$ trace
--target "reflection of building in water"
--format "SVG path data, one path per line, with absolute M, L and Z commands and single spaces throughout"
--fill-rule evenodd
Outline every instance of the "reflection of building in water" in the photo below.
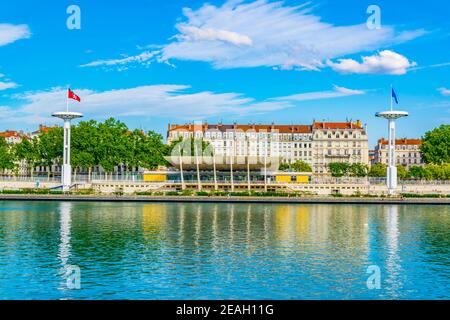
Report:
M 297 241 L 301 239 L 306 237 L 308 231 L 309 215 L 309 206 L 295 205 L 277 205 L 275 208 L 275 237 L 280 240 L 293 241 L 297 237 Z
M 311 241 L 329 246 L 333 250 L 341 250 L 346 254 L 356 254 L 360 251 L 368 251 L 368 207 L 355 205 L 315 205 L 310 207 L 309 237 Z
M 386 268 L 387 274 L 386 283 L 389 284 L 387 289 L 395 298 L 398 294 L 397 290 L 401 289 L 402 283 L 401 284 L 400 273 L 401 269 L 398 244 L 399 240 L 398 215 L 398 205 L 391 205 L 386 207 L 386 238 L 388 253 L 387 252 Z
M 296 234 L 298 238 L 302 238 L 306 237 L 308 231 L 309 217 L 309 207 L 305 206 L 295 206 L 294 209 L 296 217 Z
M 160 233 L 164 227 L 166 222 L 166 216 L 167 206 L 164 204 L 158 204 L 155 203 L 151 204 L 144 204 L 142 210 L 142 226 L 144 233 L 144 237 L 151 237 L 152 235 L 156 235 Z

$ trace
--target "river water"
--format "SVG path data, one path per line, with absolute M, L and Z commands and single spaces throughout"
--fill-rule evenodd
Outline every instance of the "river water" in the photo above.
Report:
M 255 204 L 145 203 L 72 202 L 26 202 L 0 201 L 0 299 L 422 299 L 450 299 L 450 206 L 410 205 L 381 205 Z

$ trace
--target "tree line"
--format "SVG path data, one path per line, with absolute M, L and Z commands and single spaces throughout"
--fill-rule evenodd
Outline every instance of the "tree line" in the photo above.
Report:
M 412 166 L 408 169 L 401 165 L 397 165 L 397 175 L 399 179 L 413 179 L 436 180 L 450 180 L 450 163 L 444 164 L 427 164 L 423 166 Z M 387 165 L 382 163 L 377 163 L 370 167 L 364 164 L 333 163 L 328 164 L 330 175 L 336 177 L 378 177 L 382 178 L 386 177 L 387 171 Z
M 130 131 L 125 124 L 111 117 L 103 122 L 92 120 L 80 122 L 72 127 L 71 134 L 71 164 L 74 169 L 84 168 L 91 175 L 93 168 L 99 166 L 107 173 L 112 173 L 117 166 L 123 165 L 127 173 L 131 169 L 139 167 L 149 169 L 153 169 L 166 164 L 164 157 L 168 152 L 168 148 L 163 142 L 163 136 L 152 131 L 145 132 L 137 129 Z M 53 127 L 32 139 L 24 139 L 18 144 L 8 145 L 4 138 L 0 138 L 0 170 L 4 171 L 9 170 L 18 173 L 19 165 L 25 166 L 27 174 L 32 175 L 36 166 L 46 166 L 48 177 L 52 174 L 51 165 L 62 163 L 63 155 L 63 129 L 59 127 Z

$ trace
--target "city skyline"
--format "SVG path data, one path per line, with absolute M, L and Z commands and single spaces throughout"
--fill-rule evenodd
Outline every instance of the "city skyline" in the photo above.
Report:
M 386 136 L 386 123 L 375 117 L 375 112 L 389 108 L 390 84 L 394 86 L 399 98 L 399 109 L 410 112 L 410 118 L 398 122 L 398 137 L 419 138 L 428 130 L 450 121 L 450 110 L 448 74 L 450 60 L 446 54 L 449 50 L 449 23 L 442 8 L 449 5 L 442 1 L 433 1 L 424 8 L 403 0 L 393 3 L 378 1 L 382 29 L 370 29 L 367 24 L 369 1 L 344 1 L 339 4 L 328 1 L 306 3 L 302 1 L 212 1 L 208 7 L 204 1 L 136 2 L 135 7 L 101 2 L 76 1 L 81 11 L 81 30 L 70 30 L 66 25 L 69 3 L 33 5 L 26 0 L 0 5 L 0 129 L 33 131 L 41 124 L 56 124 L 50 113 L 65 109 L 66 90 L 69 85 L 82 99 L 82 104 L 71 103 L 71 110 L 83 112 L 87 119 L 102 120 L 111 116 L 125 122 L 129 127 L 155 131 L 165 136 L 168 123 L 182 123 L 200 120 L 210 123 L 254 123 L 299 124 L 325 120 L 330 121 L 361 120 L 368 125 L 369 144 L 372 148 L 378 139 Z

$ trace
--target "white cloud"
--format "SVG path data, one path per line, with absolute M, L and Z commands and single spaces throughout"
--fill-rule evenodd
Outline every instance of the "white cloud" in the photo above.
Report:
M 9 89 L 17 88 L 20 85 L 10 80 L 12 79 L 6 78 L 5 77 L 5 75 L 1 73 L 0 74 L 0 80 L 1 78 L 5 78 L 6 79 L 2 79 L 2 81 L 0 81 L 0 91 L 6 90 Z
M 368 50 L 378 49 L 382 46 L 407 41 L 422 35 L 423 31 L 409 31 L 401 33 L 395 31 L 393 27 L 387 25 L 378 30 L 369 30 L 365 23 L 347 26 L 336 26 L 329 23 L 322 22 L 320 17 L 314 14 L 308 3 L 300 6 L 289 6 L 281 2 L 271 2 L 264 0 L 259 0 L 250 3 L 239 1 L 228 1 L 221 8 L 206 3 L 199 10 L 184 9 L 184 15 L 187 21 L 177 23 L 176 28 L 181 32 L 174 37 L 175 41 L 165 46 L 163 50 L 162 59 L 174 59 L 204 61 L 211 63 L 217 68 L 253 67 L 264 66 L 285 69 L 302 69 L 315 70 L 324 66 L 324 61 L 335 58 Z M 239 46 L 213 38 L 201 37 L 197 38 L 190 36 L 192 29 L 211 30 L 224 30 L 248 37 L 251 41 L 251 45 Z
M 350 96 L 355 95 L 361 95 L 367 93 L 362 90 L 358 90 L 350 89 L 334 85 L 333 90 L 304 93 L 296 94 L 282 97 L 274 98 L 272 99 L 275 100 L 300 101 L 318 100 Z
M 31 33 L 27 25 L 16 25 L 10 24 L 0 23 L 0 46 L 3 46 L 14 42 L 21 39 L 25 39 L 30 37 Z
M 86 89 L 74 90 L 82 98 L 82 103 L 71 102 L 71 109 L 81 112 L 90 117 L 101 118 L 112 116 L 117 117 L 146 117 L 169 116 L 174 118 L 193 119 L 199 119 L 220 114 L 243 114 L 257 110 L 274 110 L 286 107 L 287 103 L 266 102 L 262 106 L 252 98 L 248 98 L 236 93 L 216 93 L 208 91 L 189 93 L 190 86 L 180 85 L 151 85 L 125 89 L 112 90 L 100 92 Z M 20 116 L 25 116 L 30 119 L 35 115 L 38 122 L 52 113 L 64 109 L 65 105 L 66 89 L 62 88 L 54 88 L 49 90 L 37 92 L 30 92 L 13 96 L 24 103 L 16 112 Z
M 13 82 L 8 82 L 10 81 L 6 82 L 0 81 L 0 91 L 8 89 L 17 88 L 18 86 L 17 84 Z
M 82 67 L 94 67 L 103 66 L 107 67 L 110 66 L 125 65 L 133 63 L 143 64 L 147 64 L 151 63 L 151 59 L 154 57 L 157 52 L 151 52 L 147 51 L 135 56 L 132 56 L 126 57 L 119 59 L 102 60 L 98 60 L 79 66 Z M 123 70 L 127 68 L 126 67 L 121 69 Z
M 443 88 L 439 88 L 438 91 L 444 96 L 450 96 L 450 89 L 449 89 L 442 87 Z
M 277 69 L 318 70 L 327 66 L 326 61 L 365 51 L 377 50 L 383 47 L 412 40 L 425 34 L 424 29 L 399 32 L 393 27 L 386 25 L 377 30 L 369 30 L 365 23 L 354 25 L 341 26 L 323 22 L 320 16 L 314 13 L 310 3 L 291 7 L 280 1 L 259 0 L 251 2 L 236 0 L 229 0 L 221 6 L 206 4 L 196 10 L 184 8 L 182 21 L 174 25 L 179 32 L 171 38 L 168 44 L 157 46 L 159 51 L 150 60 L 167 63 L 172 60 L 184 60 L 208 62 L 217 68 L 266 67 Z M 102 60 L 127 63 L 135 62 L 132 56 L 127 60 Z M 83 66 L 98 66 L 97 61 Z
M 341 73 L 371 74 L 380 74 L 401 75 L 406 73 L 411 68 L 417 65 L 417 63 L 409 60 L 401 54 L 389 50 L 385 50 L 371 56 L 362 56 L 362 63 L 352 59 L 338 59 L 337 63 L 330 61 L 326 62 L 332 69 Z
M 248 36 L 234 32 L 224 30 L 220 30 L 209 28 L 200 28 L 193 26 L 180 25 L 179 29 L 183 34 L 176 36 L 178 40 L 185 41 L 217 41 L 215 40 L 226 42 L 237 46 L 242 45 L 252 45 L 252 40 Z
M 293 107 L 300 101 L 339 97 L 366 93 L 360 90 L 355 90 L 334 86 L 334 90 L 330 91 L 307 93 L 263 100 L 259 101 L 253 98 L 245 96 L 239 93 L 218 93 L 207 91 L 193 92 L 189 86 L 183 85 L 163 84 L 157 85 L 140 86 L 133 88 L 110 90 L 99 92 L 87 89 L 79 89 L 74 91 L 83 99 L 81 103 L 71 101 L 70 109 L 84 113 L 87 118 L 102 119 L 108 117 L 138 117 L 143 119 L 152 117 L 165 116 L 177 119 L 193 120 L 222 115 L 227 116 L 239 116 L 266 113 Z M 12 96 L 20 107 L 14 109 L 6 107 L 0 111 L 0 122 L 11 124 L 11 116 L 18 123 L 36 124 L 41 123 L 55 123 L 59 121 L 50 117 L 53 112 L 64 110 L 65 106 L 66 89 L 59 87 L 42 91 L 17 94 Z

